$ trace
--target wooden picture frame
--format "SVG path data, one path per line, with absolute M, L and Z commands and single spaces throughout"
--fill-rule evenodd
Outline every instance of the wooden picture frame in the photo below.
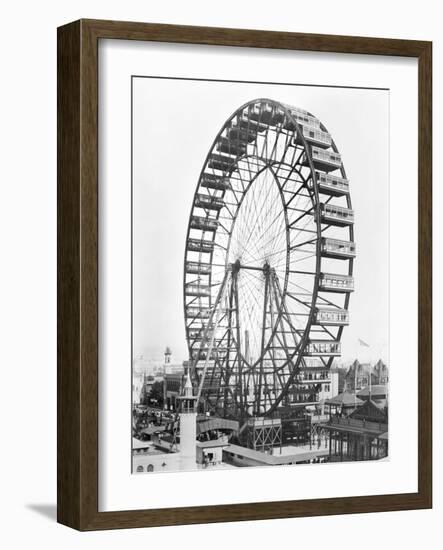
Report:
M 431 365 L 432 343 L 432 222 L 431 218 L 432 196 L 432 46 L 431 42 L 359 37 L 322 35 L 92 20 L 80 20 L 58 28 L 58 522 L 80 530 L 89 530 L 235 521 L 428 508 L 432 507 L 432 378 Z M 98 512 L 98 207 L 98 43 L 100 39 L 132 40 L 245 47 L 410 57 L 418 58 L 418 76 L 419 102 L 418 137 L 419 294 L 418 450 L 418 489 L 416 493 L 207 506 L 110 512 Z

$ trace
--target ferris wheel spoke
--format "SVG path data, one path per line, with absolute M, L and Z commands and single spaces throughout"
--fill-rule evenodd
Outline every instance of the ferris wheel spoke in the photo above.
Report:
M 316 242 L 316 237 L 315 239 L 311 239 L 303 241 L 300 243 L 295 244 L 291 245 L 291 251 L 293 251 L 303 246 L 313 244 Z
M 258 185 L 255 185 L 253 191 L 252 195 L 252 199 L 250 202 L 248 210 L 246 212 L 244 220 L 246 221 L 252 214 L 258 222 L 259 225 L 261 221 L 261 216 L 262 210 L 258 206 L 266 190 L 265 185 L 258 186 L 258 193 L 256 190 Z M 249 242 L 250 237 L 256 229 L 256 225 L 252 223 L 253 224 L 247 224 L 250 226 L 249 233 L 246 239 L 246 242 Z
M 293 158 L 288 163 L 290 168 L 288 172 L 288 174 L 282 186 L 282 189 L 286 187 L 287 183 L 291 181 L 291 177 L 294 172 L 300 173 L 299 172 L 300 159 L 303 153 L 303 150 L 299 151 L 298 152 L 297 148 L 293 148 Z M 295 156 L 297 152 L 298 154 L 297 159 L 295 159 Z
M 268 157 L 270 161 L 275 161 L 279 142 L 280 138 L 282 134 L 282 127 L 278 128 L 275 134 L 274 144 Z
M 306 184 L 306 183 L 302 177 L 298 169 L 298 165 L 294 165 L 296 166 L 292 166 L 288 172 L 287 176 L 285 176 L 283 182 L 279 184 L 283 192 L 294 192 L 292 191 L 288 191 L 286 190 L 288 183 L 292 183 L 301 184 L 300 188 L 303 188 Z M 293 175 L 295 175 L 295 179 L 291 179 Z M 301 179 L 302 181 L 299 180 Z M 298 194 L 298 189 L 297 192 Z
M 341 309 L 343 308 L 330 300 L 327 299 L 323 296 L 319 295 L 318 298 L 318 300 L 325 304 L 329 305 L 337 309 Z
M 284 214 L 280 211 L 278 211 L 275 215 L 274 217 L 264 230 L 258 236 L 259 240 L 260 239 L 264 236 L 264 232 L 266 232 L 271 231 L 271 230 L 276 222 L 283 217 L 284 217 Z
M 241 203 L 241 196 L 239 199 L 239 194 L 238 190 L 235 190 L 231 183 L 231 185 L 229 191 L 233 196 L 235 200 L 237 207 L 239 207 Z M 232 180 L 232 176 L 230 180 L 231 182 Z M 244 194 L 244 189 L 242 191 Z
M 321 330 L 318 331 L 324 333 L 325 333 L 333 340 L 337 339 L 336 338 L 336 335 L 331 332 L 328 328 L 323 325 L 320 325 Z
M 288 248 L 287 244 L 288 238 L 288 229 L 286 225 L 286 220 L 282 220 L 282 228 L 274 233 L 272 240 L 270 242 L 270 253 L 273 254 L 276 252 L 281 252 L 283 257 L 285 257 L 287 253 Z M 276 258 L 273 264 L 274 268 L 278 261 Z
M 298 227 L 294 228 L 292 228 L 291 236 L 291 240 L 294 240 L 298 238 L 300 234 L 301 233 L 305 232 L 307 227 L 311 224 L 312 224 L 312 219 L 308 218 L 304 224 Z M 317 230 L 313 232 L 317 233 Z
M 305 216 L 312 215 L 313 209 L 314 211 L 314 206 L 311 206 L 310 208 L 305 211 L 298 217 L 293 221 L 291 222 L 290 227 L 291 228 L 296 225 L 299 221 L 305 217 Z
M 292 135 L 291 133 L 286 131 L 283 135 L 285 136 L 285 140 L 282 151 L 281 150 L 280 157 L 280 161 L 276 160 L 276 163 L 280 166 L 276 169 L 279 170 L 282 165 L 284 164 L 284 160 L 286 156 L 288 149 L 291 145 L 291 139 Z
M 258 326 L 259 321 L 256 306 L 251 304 L 251 300 L 247 301 L 250 297 L 250 293 L 245 293 L 243 288 L 239 293 L 239 300 L 238 304 L 244 304 L 243 306 L 245 313 L 245 317 L 250 320 L 249 323 L 245 323 L 244 328 L 245 332 L 244 336 L 246 337 L 246 332 L 247 332 L 250 344 L 249 355 L 250 353 L 249 360 L 250 362 L 257 352 L 258 346 L 259 344 L 257 332 L 256 330 L 249 330 L 253 327 Z M 243 317 L 239 317 L 240 322 Z
M 279 240 L 279 241 L 284 240 L 280 237 L 284 237 L 286 240 L 286 231 L 288 230 L 284 226 L 279 232 L 272 236 L 269 240 L 265 242 L 264 247 L 265 250 L 270 250 L 265 254 L 257 256 L 252 256 L 253 260 L 264 263 L 268 256 L 275 256 L 275 254 L 286 254 L 286 245 L 279 250 L 275 250 L 276 246 L 276 241 Z
M 239 205 L 231 204 L 230 204 L 225 201 L 224 203 L 224 207 L 227 211 L 229 214 L 230 218 L 228 218 L 231 222 L 235 217 L 235 215 L 231 210 L 230 206 L 237 206 Z M 221 216 L 220 215 L 218 219 L 220 219 Z
M 303 335 L 303 330 L 297 329 L 294 325 L 290 315 L 289 314 L 284 298 L 281 292 L 280 286 L 277 278 L 274 278 L 273 285 L 274 283 L 274 288 L 275 296 L 278 296 L 281 304 L 283 305 L 284 317 L 282 314 L 281 320 L 282 325 L 284 328 L 284 323 L 286 323 L 290 329 L 290 331 L 284 331 L 284 334 L 289 333 L 292 337 L 294 341 L 295 349 L 299 347 L 301 339 Z M 286 336 L 285 339 L 286 342 Z
M 241 168 L 237 163 L 237 171 L 232 173 L 229 179 L 231 185 L 230 189 L 231 191 L 237 195 L 237 193 L 243 195 L 246 191 L 246 186 L 241 172 Z M 237 181 L 240 185 L 242 189 L 235 189 L 233 185 L 232 184 Z M 239 204 L 241 203 L 241 199 L 240 197 Z
M 285 294 L 302 305 L 307 308 L 310 309 L 311 305 L 311 303 L 300 300 L 295 294 L 291 292 L 287 292 L 287 294 Z

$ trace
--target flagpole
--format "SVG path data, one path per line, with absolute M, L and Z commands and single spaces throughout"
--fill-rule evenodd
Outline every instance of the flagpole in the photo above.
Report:
M 369 373 L 368 371 L 369 379 L 369 400 L 371 397 L 371 368 L 372 358 L 370 359 L 369 368 Z M 359 345 L 363 347 L 367 347 L 372 349 L 370 345 L 366 342 L 359 338 L 358 339 Z M 355 384 L 354 382 L 355 388 L 355 408 L 356 406 L 357 397 L 356 392 L 357 390 L 356 385 L 357 377 L 356 375 L 357 369 L 355 369 Z
M 357 383 L 357 365 L 355 365 L 354 374 L 354 406 L 356 409 L 357 405 L 356 399 Z

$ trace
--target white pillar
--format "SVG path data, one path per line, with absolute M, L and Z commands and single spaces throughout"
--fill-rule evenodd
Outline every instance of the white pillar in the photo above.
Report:
M 196 469 L 196 420 L 197 414 L 194 412 L 180 412 L 180 453 L 182 468 L 185 469 Z
M 179 417 L 180 419 L 180 455 L 181 469 L 186 470 L 196 469 L 196 440 L 197 398 L 193 394 L 193 389 L 189 373 L 188 371 L 183 393 L 179 398 L 181 402 Z

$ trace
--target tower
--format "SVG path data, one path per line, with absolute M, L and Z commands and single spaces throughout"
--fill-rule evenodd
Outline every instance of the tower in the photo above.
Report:
M 196 435 L 197 397 L 193 395 L 193 389 L 189 372 L 186 377 L 184 388 L 182 395 L 177 397 L 179 401 L 180 439 L 180 452 L 182 469 L 195 469 L 196 465 Z
M 170 364 L 171 360 L 171 357 L 172 353 L 170 348 L 168 347 L 166 347 L 164 354 L 164 361 L 165 365 L 168 364 Z

